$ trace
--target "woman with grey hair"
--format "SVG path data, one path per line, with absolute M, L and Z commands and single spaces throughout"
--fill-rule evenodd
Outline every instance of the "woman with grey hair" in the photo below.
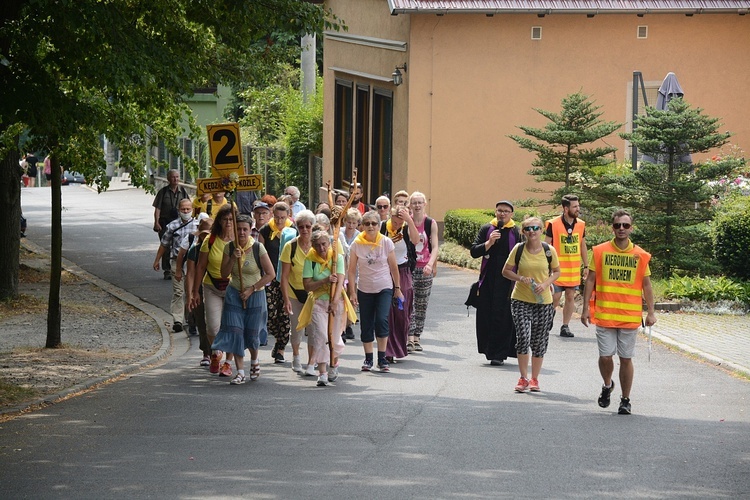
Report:
M 333 317 L 332 332 L 339 332 L 344 328 L 345 300 L 343 293 L 345 263 L 342 255 L 338 256 L 334 267 L 334 258 L 329 235 L 325 230 L 317 227 L 311 237 L 313 249 L 307 254 L 302 275 L 305 289 L 309 294 L 300 322 L 301 326 L 308 323 L 312 326 L 308 336 L 308 344 L 310 348 L 310 357 L 308 372 L 311 365 L 317 364 L 318 372 L 317 386 L 325 386 L 338 377 L 338 360 L 344 349 L 344 343 L 339 334 L 332 335 L 334 356 L 332 360 L 328 342 L 329 314 Z M 331 371 L 326 370 L 330 364 Z
M 302 277 L 305 258 L 312 246 L 311 240 L 312 228 L 316 221 L 316 217 L 311 210 L 304 210 L 298 213 L 296 223 L 299 235 L 285 244 L 279 259 L 281 263 L 281 291 L 285 312 L 291 320 L 291 341 L 293 353 L 292 369 L 299 373 L 303 372 L 300 354 L 300 348 L 303 332 L 297 332 L 299 316 L 307 297 Z M 309 370 L 313 372 L 314 368 L 308 364 Z

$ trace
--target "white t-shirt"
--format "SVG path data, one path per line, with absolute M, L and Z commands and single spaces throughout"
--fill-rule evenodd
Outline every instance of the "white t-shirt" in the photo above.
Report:
M 359 276 L 357 286 L 358 290 L 367 293 L 378 293 L 385 289 L 391 289 L 393 284 L 388 263 L 388 256 L 394 249 L 394 243 L 388 238 L 383 235 L 379 245 L 361 244 L 355 239 L 350 248 L 350 255 L 355 254 L 357 258 Z

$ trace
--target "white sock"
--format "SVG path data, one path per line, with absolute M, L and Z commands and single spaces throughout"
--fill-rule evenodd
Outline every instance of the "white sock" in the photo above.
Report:
M 257 359 L 251 359 L 251 365 L 255 365 L 259 364 L 259 360 Z
M 243 370 L 238 370 L 238 374 L 242 376 L 246 375 L 245 374 L 244 368 Z

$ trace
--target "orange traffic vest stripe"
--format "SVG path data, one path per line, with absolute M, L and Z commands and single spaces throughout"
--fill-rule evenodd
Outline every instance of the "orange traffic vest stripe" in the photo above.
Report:
M 548 222 L 552 227 L 552 244 L 557 252 L 560 265 L 561 274 L 554 284 L 561 287 L 570 287 L 579 286 L 581 281 L 580 269 L 581 263 L 581 245 L 583 238 L 585 226 L 585 222 L 579 219 L 576 222 L 569 240 L 569 236 L 561 215 Z
M 642 313 L 642 298 L 643 282 L 651 255 L 636 245 L 628 252 L 619 252 L 612 241 L 598 245 L 593 248 L 593 255 L 596 277 L 596 282 L 593 313 L 593 322 L 601 327 L 632 329 L 641 327 Z

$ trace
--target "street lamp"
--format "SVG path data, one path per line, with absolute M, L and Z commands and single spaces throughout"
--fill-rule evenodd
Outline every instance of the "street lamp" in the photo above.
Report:
M 407 64 L 405 63 L 401 66 L 397 66 L 392 74 L 392 80 L 394 85 L 397 86 L 401 85 L 403 82 L 403 76 L 400 70 L 403 69 L 404 72 L 408 71 L 407 70 Z

